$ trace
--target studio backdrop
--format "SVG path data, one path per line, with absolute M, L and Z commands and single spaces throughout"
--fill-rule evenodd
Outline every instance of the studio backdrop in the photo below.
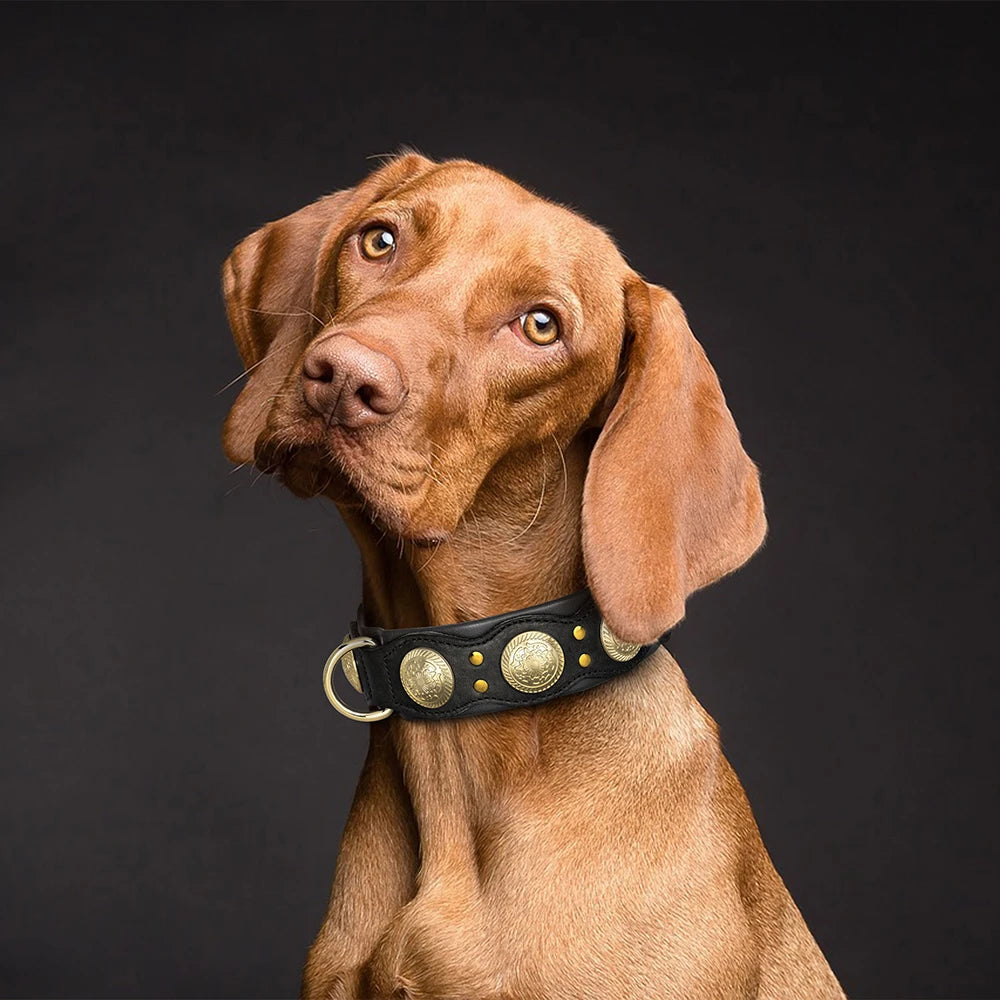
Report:
M 693 598 L 671 646 L 746 789 L 770 854 L 847 993 L 854 998 L 984 998 L 998 996 L 996 390 L 998 195 L 993 122 L 1000 94 L 985 5 L 233 5 L 6 5 L 0 13 L 4 105 L 2 323 L 2 694 L 0 698 L 0 992 L 19 997 L 275 997 L 295 994 L 306 949 L 320 922 L 368 732 L 334 714 L 320 690 L 320 668 L 356 610 L 361 584 L 355 547 L 331 503 L 299 500 L 252 468 L 231 469 L 219 433 L 242 369 L 224 317 L 218 272 L 231 247 L 259 226 L 366 175 L 379 157 L 409 145 L 432 157 L 479 160 L 607 227 L 639 273 L 675 291 L 720 377 L 747 450 L 760 467 L 770 529 L 765 546 L 742 571 Z

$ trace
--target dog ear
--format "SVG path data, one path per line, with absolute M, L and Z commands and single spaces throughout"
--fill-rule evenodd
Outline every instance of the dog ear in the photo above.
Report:
M 758 470 L 745 452 L 715 372 L 690 329 L 678 300 L 664 288 L 648 285 L 633 274 L 625 286 L 627 356 L 622 390 L 593 448 L 584 489 L 582 520 L 583 551 L 589 584 L 609 628 L 626 642 L 652 642 L 684 616 L 686 596 L 740 567 L 762 543 L 766 527 Z
M 249 379 L 228 415 L 223 432 L 224 449 L 232 462 L 252 462 L 255 442 L 266 421 L 269 401 L 279 392 L 293 362 L 330 317 L 316 304 L 317 284 L 328 275 L 317 272 L 325 251 L 335 247 L 344 228 L 367 206 L 387 196 L 395 188 L 435 165 L 420 154 L 410 153 L 398 157 L 370 175 L 359 186 L 328 195 L 290 215 L 266 225 L 243 240 L 232 252 L 222 267 L 222 285 L 230 327 Z

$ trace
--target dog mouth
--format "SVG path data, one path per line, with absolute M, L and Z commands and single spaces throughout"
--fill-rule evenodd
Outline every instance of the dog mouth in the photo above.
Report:
M 262 474 L 272 476 L 301 498 L 308 498 L 326 493 L 334 485 L 337 478 L 336 471 L 324 454 L 324 449 L 317 445 L 302 444 L 285 441 L 272 434 L 262 434 L 255 446 L 254 464 Z
M 423 512 L 434 505 L 426 503 L 428 495 L 440 481 L 433 468 L 432 457 L 408 447 L 403 455 L 396 454 L 398 442 L 372 439 L 372 435 L 334 426 L 317 431 L 306 428 L 264 431 L 255 444 L 255 465 L 264 474 L 273 476 L 298 497 L 326 496 L 341 506 L 357 511 L 382 531 L 420 546 L 437 544 L 446 539 L 450 531 L 443 526 L 429 523 Z

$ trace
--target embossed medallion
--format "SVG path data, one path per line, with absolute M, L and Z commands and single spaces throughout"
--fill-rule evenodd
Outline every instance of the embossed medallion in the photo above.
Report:
M 341 659 L 340 663 L 343 672 L 348 681 L 357 692 L 362 693 L 362 689 L 353 650 L 346 653 Z M 351 638 L 349 634 L 344 636 L 342 643 L 348 642 Z
M 400 680 L 407 695 L 417 704 L 426 708 L 440 708 L 451 698 L 454 687 L 454 676 L 450 666 L 443 656 L 432 649 L 421 647 L 410 650 L 404 655 L 400 664 Z
M 632 659 L 637 655 L 641 648 L 641 644 L 627 643 L 620 639 L 610 630 L 603 620 L 600 627 L 600 637 L 602 645 L 609 656 L 613 659 L 620 662 L 626 662 Z
M 526 631 L 515 636 L 507 644 L 501 656 L 501 668 L 503 676 L 512 687 L 527 694 L 546 690 L 560 678 L 564 667 L 564 656 L 561 646 L 552 636 L 540 631 Z

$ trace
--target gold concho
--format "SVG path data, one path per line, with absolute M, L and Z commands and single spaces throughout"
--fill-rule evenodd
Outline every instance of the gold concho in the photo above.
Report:
M 400 679 L 403 687 L 409 697 L 417 704 L 426 708 L 439 708 L 449 701 L 454 689 L 454 677 L 451 667 L 442 655 L 431 649 L 422 647 L 410 650 L 404 656 L 400 664 Z
M 627 643 L 620 639 L 610 630 L 603 620 L 600 627 L 600 637 L 602 645 L 609 656 L 616 661 L 626 662 L 634 658 L 641 648 L 641 644 Z
M 345 676 L 351 685 L 357 692 L 362 693 L 362 689 L 353 650 L 350 650 L 341 658 L 340 665 Z M 342 644 L 348 642 L 351 638 L 349 634 L 344 636 Z
M 503 676 L 513 688 L 526 693 L 533 693 L 547 689 L 559 679 L 564 667 L 564 656 L 561 646 L 552 636 L 540 631 L 526 631 L 515 636 L 507 644 L 501 656 L 501 668 Z

